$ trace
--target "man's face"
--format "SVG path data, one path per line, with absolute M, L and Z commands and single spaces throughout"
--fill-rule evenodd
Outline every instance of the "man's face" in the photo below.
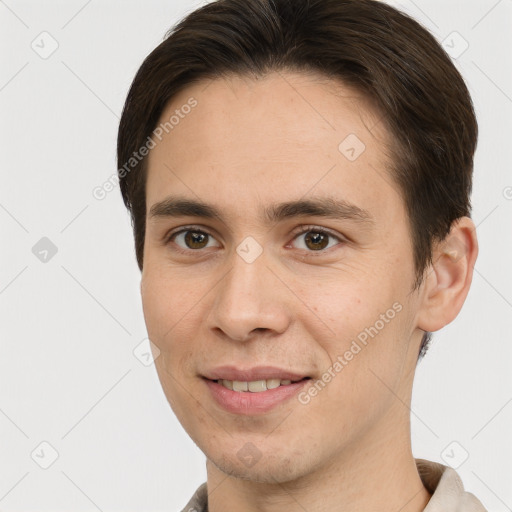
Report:
M 397 436 L 409 436 L 407 406 L 422 332 L 416 327 L 421 294 L 410 292 L 415 278 L 411 237 L 404 203 L 389 174 L 385 145 L 392 142 L 374 110 L 350 88 L 306 74 L 274 73 L 260 80 L 236 77 L 194 84 L 173 98 L 160 119 L 165 123 L 174 113 L 173 128 L 150 152 L 148 163 L 146 232 L 141 290 L 148 337 L 161 351 L 155 363 L 167 399 L 186 432 L 217 467 L 232 475 L 268 482 L 291 480 L 357 452 L 363 454 L 391 443 Z M 311 379 L 261 393 L 233 391 L 205 378 L 224 365 L 244 371 L 267 365 Z M 317 199 L 323 206 L 331 204 L 324 198 L 352 205 L 331 218 L 309 213 L 276 216 L 271 223 L 263 214 L 274 204 Z M 179 216 L 151 215 L 152 207 L 172 196 L 209 204 L 220 212 L 222 219 L 193 215 Z M 192 109 L 182 108 L 192 96 L 198 103 Z M 226 401 L 223 406 L 217 399 L 221 395 Z

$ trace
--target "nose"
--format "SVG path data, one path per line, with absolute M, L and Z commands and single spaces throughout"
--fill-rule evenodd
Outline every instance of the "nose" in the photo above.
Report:
M 283 283 L 283 278 L 271 267 L 264 250 L 254 261 L 248 262 L 235 251 L 231 261 L 232 265 L 214 290 L 216 295 L 208 318 L 209 328 L 213 330 L 220 331 L 228 338 L 238 341 L 247 341 L 259 333 L 271 332 L 275 334 L 280 334 L 286 331 L 291 321 L 291 308 L 293 295 Z

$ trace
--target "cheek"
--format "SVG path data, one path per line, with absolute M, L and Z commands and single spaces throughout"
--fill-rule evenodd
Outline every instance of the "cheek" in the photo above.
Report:
M 173 398 L 168 392 L 176 387 L 173 377 L 175 373 L 173 369 L 185 355 L 179 352 L 187 345 L 176 343 L 171 347 L 172 340 L 175 340 L 175 331 L 179 324 L 180 312 L 177 308 L 178 303 L 175 292 L 167 285 L 165 280 L 158 277 L 155 273 L 145 272 L 142 283 L 141 294 L 144 317 L 149 339 L 157 346 L 160 351 L 159 357 L 155 360 L 155 367 L 172 408 L 174 409 Z
M 149 339 L 160 349 L 160 356 L 156 362 L 156 368 L 160 375 L 169 374 L 169 386 L 174 387 L 172 376 L 180 375 L 187 378 L 194 374 L 194 363 L 198 356 L 197 349 L 198 330 L 203 325 L 204 313 L 202 308 L 205 300 L 205 296 L 211 287 L 202 279 L 192 281 L 182 272 L 177 269 L 170 269 L 163 265 L 148 265 L 144 270 L 141 287 L 141 296 L 145 322 Z
M 330 416 L 337 429 L 346 430 L 346 435 L 350 436 L 352 431 L 362 433 L 368 426 L 374 423 L 391 407 L 400 407 L 401 402 L 396 397 L 402 395 L 401 387 L 406 349 L 404 334 L 407 321 L 404 309 L 397 313 L 395 309 L 383 308 L 373 305 L 371 311 L 354 308 L 350 312 L 340 312 L 340 319 L 337 324 L 339 334 L 335 340 L 321 342 L 328 357 L 319 380 L 328 382 L 319 394 L 317 406 L 323 413 L 319 417 Z M 388 323 L 380 319 L 380 314 L 386 315 L 386 310 Z
M 178 278 L 179 272 L 163 268 L 155 265 L 147 264 L 144 269 L 141 284 L 141 296 L 144 316 L 150 339 L 162 342 L 173 337 L 181 327 L 194 299 L 186 282 L 181 282 Z
M 194 316 L 195 311 L 192 306 L 198 302 L 194 298 L 181 291 L 182 285 L 177 283 L 174 277 L 175 272 L 170 272 L 166 275 L 160 271 L 150 270 L 149 264 L 144 271 L 141 283 L 141 294 L 144 317 L 149 338 L 161 351 L 155 362 L 155 367 L 166 396 L 173 410 L 181 419 L 184 415 L 183 404 L 190 400 L 190 395 L 183 391 L 184 385 L 189 393 L 193 392 L 184 378 L 191 376 L 194 359 L 194 346 L 191 342 L 191 325 L 198 321 Z
M 410 303 L 405 292 L 389 274 L 385 279 L 367 273 L 367 277 L 356 280 L 348 279 L 330 283 L 322 288 L 322 293 L 312 292 L 305 296 L 305 301 L 315 305 L 311 308 L 316 316 L 315 324 L 308 322 L 310 334 L 322 348 L 327 357 L 323 365 L 336 365 L 339 374 L 344 376 L 337 381 L 345 381 L 343 385 L 344 389 L 351 389 L 357 396 L 364 390 L 364 394 L 385 391 L 385 386 L 379 381 L 378 377 L 394 386 L 401 370 L 407 350 L 412 327 L 412 312 L 414 308 Z M 323 331 L 318 330 L 318 325 L 328 326 Z
M 302 309 L 312 311 L 315 316 L 309 315 L 318 324 L 324 325 L 326 335 L 324 339 L 333 347 L 343 349 L 342 340 L 346 341 L 360 337 L 364 340 L 365 332 L 377 322 L 377 331 L 389 330 L 388 326 L 399 316 L 397 309 L 403 309 L 399 291 L 391 282 L 385 282 L 382 278 L 378 279 L 368 272 L 360 273 L 355 277 L 346 273 L 336 279 L 332 278 L 321 282 L 316 282 L 314 287 L 312 281 L 307 287 L 304 282 L 299 288 L 298 293 L 306 307 Z M 318 331 L 313 337 L 318 340 L 323 339 Z M 384 320 L 380 319 L 384 314 Z
M 166 286 L 162 286 L 162 280 L 158 279 L 154 274 L 145 271 L 142 281 L 141 292 L 142 306 L 147 330 L 150 339 L 160 347 L 162 338 L 164 337 L 165 331 L 170 328 L 166 325 L 169 321 L 168 315 L 173 309 L 172 305 L 173 301 Z

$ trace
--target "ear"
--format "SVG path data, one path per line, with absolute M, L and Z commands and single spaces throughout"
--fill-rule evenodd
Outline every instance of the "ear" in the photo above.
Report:
M 423 330 L 433 332 L 443 327 L 453 321 L 460 311 L 469 291 L 472 280 L 474 267 L 478 253 L 478 243 L 476 235 L 476 227 L 471 219 L 467 217 L 462 217 L 453 222 L 450 232 L 443 241 L 436 243 L 433 252 L 433 262 L 428 270 L 422 286 L 421 305 L 418 311 L 418 327 Z

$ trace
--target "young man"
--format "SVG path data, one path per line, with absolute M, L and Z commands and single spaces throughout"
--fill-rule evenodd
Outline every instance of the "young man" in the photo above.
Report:
M 184 511 L 371 511 L 484 511 L 477 498 L 465 491 L 455 470 L 412 456 L 409 411 L 415 366 L 427 348 L 429 335 L 457 317 L 469 290 L 478 249 L 469 203 L 477 126 L 469 93 L 460 75 L 434 38 L 415 21 L 384 3 L 368 0 L 218 0 L 188 15 L 144 61 L 129 91 L 119 130 L 118 159 L 121 191 L 132 216 L 145 319 L 150 339 L 159 355 L 154 362 L 166 396 L 183 427 L 207 457 L 207 480 L 190 500 Z

